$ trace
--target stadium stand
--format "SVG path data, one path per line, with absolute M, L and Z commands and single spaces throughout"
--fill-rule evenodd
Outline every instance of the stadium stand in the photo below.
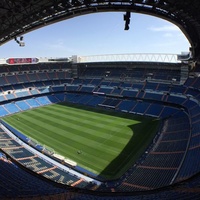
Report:
M 5 76 L 1 80 L 0 113 L 1 117 L 18 112 L 54 103 L 65 102 L 109 109 L 117 111 L 156 117 L 162 119 L 162 128 L 152 143 L 147 150 L 135 164 L 129 169 L 127 173 L 114 183 L 112 182 L 105 182 L 99 188 L 93 183 L 89 183 L 80 178 L 78 178 L 69 173 L 66 173 L 58 167 L 47 162 L 41 157 L 29 151 L 26 147 L 21 145 L 2 130 L 0 132 L 0 145 L 1 149 L 12 161 L 8 162 L 17 162 L 17 168 L 23 172 L 25 168 L 32 173 L 37 173 L 34 179 L 38 179 L 38 184 L 44 177 L 60 183 L 91 190 L 107 192 L 137 192 L 153 190 L 184 181 L 190 178 L 200 172 L 200 160 L 196 159 L 199 153 L 199 128 L 198 124 L 200 107 L 198 102 L 199 94 L 195 82 L 188 79 L 184 85 L 179 85 L 180 77 L 180 71 L 167 69 L 163 71 L 155 70 L 151 70 L 147 68 L 135 69 L 128 69 L 112 67 L 102 68 L 91 67 L 91 71 L 87 69 L 79 69 L 80 74 L 80 78 L 73 78 L 60 72 L 56 71 L 52 65 L 45 64 L 43 69 L 42 65 L 16 67 L 12 69 L 19 73 L 14 78 Z M 21 134 L 11 129 L 15 133 L 17 137 L 28 144 L 28 139 Z M 63 193 L 65 190 L 55 186 L 51 194 Z M 199 178 L 192 179 L 191 183 L 185 181 L 182 186 L 188 188 Z M 163 197 L 166 191 L 171 191 L 169 187 L 158 194 L 155 198 Z M 85 194 L 79 199 L 90 199 L 90 194 Z M 146 76 L 150 73 L 154 74 L 149 81 Z M 130 75 L 125 80 L 124 69 Z M 65 70 L 60 66 L 54 65 L 56 69 Z M 177 80 L 175 84 L 171 82 L 172 78 Z M 5 155 L 3 163 L 8 163 Z M 41 191 L 36 191 L 36 195 L 41 195 Z M 4 67 L 4 71 L 8 71 L 11 69 Z M 108 76 L 116 79 L 112 80 L 108 80 Z M 42 147 L 35 148 L 41 152 Z M 127 199 L 132 197 L 124 197 L 122 193 L 122 198 Z M 118 197 L 110 196 L 110 200 Z M 44 71 L 38 73 L 33 73 L 39 70 Z M 29 146 L 33 145 L 29 139 Z M 54 71 L 49 72 L 45 71 L 50 69 Z M 3 194 L 14 195 L 8 192 Z M 187 165 L 192 162 L 195 165 Z M 105 199 L 99 196 L 97 199 Z M 149 194 L 147 199 L 152 197 Z M 164 82 L 159 81 L 164 78 Z M 12 94 L 7 92 L 12 90 Z M 19 195 L 24 193 L 19 191 Z M 167 76 L 163 75 L 168 72 Z M 130 82 L 128 78 L 132 78 Z

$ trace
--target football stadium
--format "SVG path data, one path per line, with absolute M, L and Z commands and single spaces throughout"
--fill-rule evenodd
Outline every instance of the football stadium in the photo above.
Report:
M 200 49 L 200 5 L 199 1 L 152 0 L 116 1 L 68 0 L 46 1 L 29 0 L 13 1 L 1 1 L 0 25 L 0 45 L 14 39 L 20 46 L 24 46 L 22 34 L 56 22 L 89 13 L 112 11 L 124 11 L 125 30 L 129 30 L 130 12 L 136 12 L 147 13 L 167 20 L 177 25 L 185 35 L 191 45 L 187 54 L 136 54 L 85 56 L 74 55 L 60 58 L 15 57 L 0 59 L 0 199 L 55 200 L 151 200 L 200 199 L 200 193 L 200 103 L 200 71 L 199 67 Z

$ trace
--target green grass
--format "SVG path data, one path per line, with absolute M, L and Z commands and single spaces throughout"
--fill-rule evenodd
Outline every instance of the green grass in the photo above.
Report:
M 44 144 L 54 149 L 57 153 L 77 162 L 82 167 L 107 179 L 115 179 L 120 177 L 134 162 L 144 151 L 152 140 L 158 128 L 159 122 L 158 120 L 151 118 L 146 118 L 123 113 L 117 113 L 115 112 L 68 104 L 56 104 L 38 108 L 19 113 L 4 118 L 2 119 L 24 134 L 37 140 L 40 144 Z M 76 153 L 80 150 L 81 154 Z

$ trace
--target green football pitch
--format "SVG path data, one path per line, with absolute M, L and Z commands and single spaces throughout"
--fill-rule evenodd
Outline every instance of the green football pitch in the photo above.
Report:
M 5 117 L 3 120 L 24 134 L 36 140 L 41 144 L 51 147 L 59 154 L 76 162 L 80 166 L 92 172 L 97 174 L 101 177 L 108 179 L 115 179 L 120 177 L 139 157 L 145 150 L 154 137 L 159 127 L 159 120 L 153 118 L 149 118 L 122 113 L 101 109 L 97 109 L 70 104 L 63 103 L 61 104 L 55 104 L 37 108 Z

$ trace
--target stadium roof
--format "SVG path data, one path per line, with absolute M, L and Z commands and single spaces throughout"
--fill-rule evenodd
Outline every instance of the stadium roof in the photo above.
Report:
M 50 0 L 1 0 L 0 5 L 0 45 L 1 45 L 8 41 L 35 29 L 66 19 L 85 14 L 98 12 L 119 11 L 132 12 L 148 14 L 165 19 L 177 25 L 182 31 L 190 42 L 192 48 L 191 49 L 195 60 L 200 60 L 200 1 L 198 0 L 127 0 Z

